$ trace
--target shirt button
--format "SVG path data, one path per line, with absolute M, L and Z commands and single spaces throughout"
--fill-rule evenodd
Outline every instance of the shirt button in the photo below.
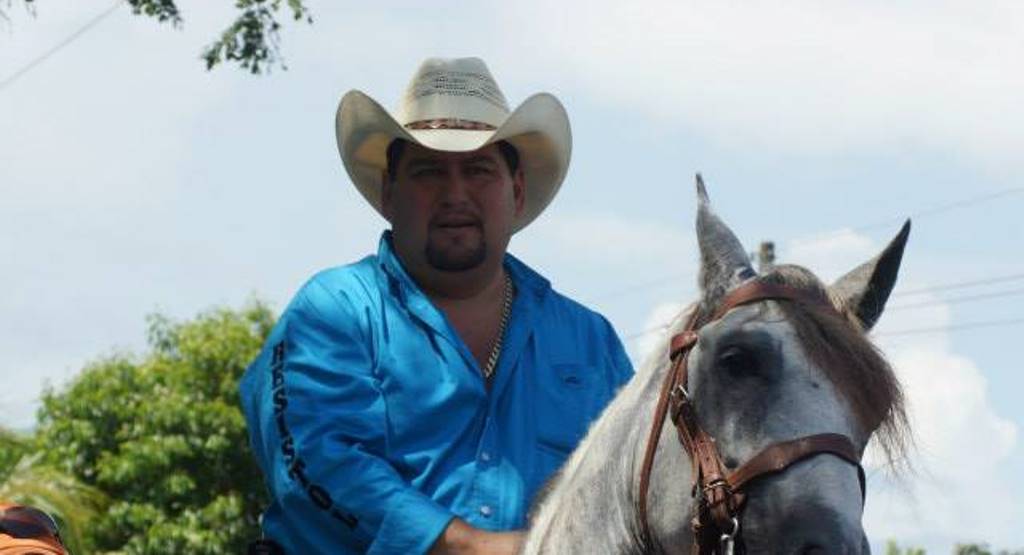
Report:
M 481 461 L 485 462 L 489 462 L 491 460 L 491 456 L 489 452 L 483 451 L 480 456 Z
M 485 517 L 487 517 L 491 516 L 492 512 L 492 508 L 488 505 L 482 505 L 479 509 L 480 514 Z

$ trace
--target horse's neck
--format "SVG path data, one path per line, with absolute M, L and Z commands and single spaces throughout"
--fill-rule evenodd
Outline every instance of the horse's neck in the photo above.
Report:
M 522 553 L 574 553 L 584 551 L 592 553 L 638 553 L 636 517 L 636 486 L 661 381 L 667 366 L 664 355 L 652 358 L 623 389 L 594 424 L 580 445 L 553 480 L 547 496 L 540 504 L 532 521 Z

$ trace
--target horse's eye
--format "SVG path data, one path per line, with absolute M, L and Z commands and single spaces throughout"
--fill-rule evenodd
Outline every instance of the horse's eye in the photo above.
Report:
M 751 351 L 737 346 L 726 347 L 718 356 L 717 364 L 720 369 L 735 375 L 748 375 L 756 373 L 757 369 L 757 359 Z

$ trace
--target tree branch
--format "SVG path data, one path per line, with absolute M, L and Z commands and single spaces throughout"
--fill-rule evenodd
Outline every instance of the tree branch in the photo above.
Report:
M 235 0 L 235 5 L 241 14 L 221 34 L 219 38 L 203 50 L 200 56 L 204 61 L 208 71 L 225 62 L 235 62 L 242 68 L 256 74 L 268 72 L 275 63 L 287 70 L 281 56 L 279 31 L 281 26 L 277 19 L 277 13 L 284 9 L 290 9 L 293 21 L 304 20 L 308 23 L 312 23 L 311 13 L 302 0 Z M 183 17 L 174 0 L 126 0 L 135 14 L 154 18 L 163 23 L 168 22 L 177 27 L 183 23 Z M 24 0 L 29 3 L 35 0 Z

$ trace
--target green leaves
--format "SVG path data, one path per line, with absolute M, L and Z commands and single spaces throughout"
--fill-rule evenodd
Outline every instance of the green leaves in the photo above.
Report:
M 134 14 L 141 14 L 155 18 L 161 22 L 171 21 L 174 25 L 179 25 L 182 21 L 179 10 L 175 4 L 174 0 L 127 0 L 128 3 L 132 8 Z
M 1024 555 L 1024 550 L 1003 550 L 995 551 L 991 549 L 987 543 L 975 544 L 977 543 L 970 543 L 966 544 L 957 544 L 953 551 L 954 555 Z
M 238 380 L 258 351 L 275 320 L 267 307 L 256 301 L 237 311 L 222 309 L 205 312 L 189 322 L 178 323 L 159 315 L 148 318 L 150 351 L 141 356 L 115 354 L 93 363 L 63 390 L 45 392 L 36 439 L 46 462 L 113 499 L 108 509 L 91 521 L 84 538 L 90 550 L 133 554 L 156 553 L 240 553 L 249 541 L 258 537 L 258 516 L 266 502 L 261 476 L 252 456 L 237 393 Z
M 893 540 L 887 540 L 885 555 L 925 555 L 925 549 L 913 547 L 902 548 Z
M 294 21 L 304 20 L 308 23 L 312 23 L 311 13 L 301 0 L 235 0 L 235 6 L 239 11 L 239 15 L 221 34 L 216 40 L 203 50 L 201 56 L 208 71 L 225 62 L 235 62 L 242 68 L 254 74 L 266 73 L 275 63 L 286 69 L 281 57 L 279 32 L 282 25 L 277 21 L 278 12 L 288 9 Z M 176 26 L 183 24 L 183 18 L 174 0 L 127 0 L 132 7 L 134 13 L 155 18 L 160 22 L 170 22 Z
M 971 543 L 961 544 L 957 543 L 952 550 L 953 555 L 1024 555 L 1024 550 L 1004 550 L 994 551 L 989 548 L 988 544 L 984 543 Z M 925 555 L 925 550 L 921 548 L 909 547 L 905 548 L 901 548 L 895 541 L 890 539 L 886 545 L 886 555 Z
M 5 483 L 7 478 L 13 471 L 23 457 L 29 453 L 31 447 L 30 438 L 6 429 L 0 428 L 0 484 Z
M 280 25 L 274 16 L 282 3 L 278 0 L 239 0 L 236 5 L 243 10 L 238 18 L 224 31 L 219 39 L 205 49 L 202 55 L 208 71 L 223 61 L 234 61 L 255 75 L 268 70 L 270 65 L 279 62 L 282 68 L 287 69 L 281 58 L 279 44 L 279 35 Z M 298 0 L 289 0 L 288 4 L 293 12 L 293 18 L 297 20 L 305 18 L 309 23 L 313 22 L 308 11 Z
M 218 38 L 203 50 L 200 56 L 208 71 L 225 62 L 233 62 L 253 74 L 267 73 L 276 64 L 287 70 L 281 55 L 278 14 L 282 11 L 290 11 L 291 19 L 295 21 L 305 20 L 308 24 L 312 23 L 311 13 L 302 0 L 234 0 L 234 4 L 239 13 L 235 20 L 222 32 Z M 134 14 L 152 18 L 161 23 L 169 23 L 176 27 L 183 25 L 184 17 L 174 0 L 125 0 Z M 0 22 L 9 21 L 5 11 L 10 8 L 12 0 L 0 0 Z M 29 13 L 35 14 L 35 0 L 22 0 L 21 3 Z

